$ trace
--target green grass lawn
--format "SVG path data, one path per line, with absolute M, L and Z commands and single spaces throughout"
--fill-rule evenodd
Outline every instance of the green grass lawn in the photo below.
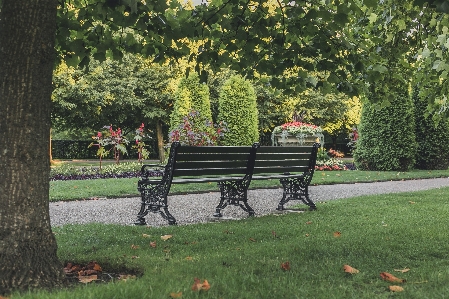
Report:
M 50 181 L 50 200 L 52 201 L 86 199 L 96 197 L 118 197 L 128 195 L 140 196 L 137 190 L 137 184 L 138 178 L 125 178 L 121 179 L 103 179 L 68 181 Z M 425 178 L 449 177 L 449 170 L 434 170 L 430 171 L 424 170 L 417 170 L 406 172 L 392 172 L 362 171 L 357 170 L 353 171 L 316 171 L 311 184 L 317 185 L 322 184 L 331 184 L 365 182 L 414 179 Z M 216 184 L 210 183 L 204 183 L 202 184 L 172 185 L 171 194 L 206 191 L 218 191 Z M 267 180 L 265 181 L 255 181 L 251 182 L 251 188 L 265 188 L 280 187 L 279 180 Z
M 95 224 L 85 225 L 69 225 L 54 228 L 59 247 L 58 255 L 63 262 L 82 262 L 97 261 L 107 273 L 127 269 L 140 273 L 136 279 L 105 284 L 90 283 L 73 289 L 48 292 L 42 291 L 19 295 L 14 293 L 11 298 L 170 298 L 171 293 L 182 294 L 180 298 L 353 298 L 445 298 L 449 295 L 449 187 L 425 191 L 360 197 L 319 203 L 317 211 L 266 216 L 228 222 L 164 227 L 160 228 Z M 208 280 L 211 289 L 199 293 L 190 290 L 195 278 Z M 381 279 L 381 272 L 387 272 L 407 281 L 404 283 L 390 283 Z M 345 263 L 359 270 L 358 274 L 349 274 L 342 271 Z M 401 285 L 405 291 L 396 293 L 389 292 L 390 285 Z M 329 182 L 335 173 L 328 172 L 322 177 Z M 283 270 L 280 265 L 289 262 L 290 270 Z M 165 242 L 160 238 L 165 235 L 173 236 Z M 385 179 L 394 174 L 378 174 Z M 361 181 L 367 175 L 359 172 Z M 404 273 L 394 270 L 411 269 Z M 411 172 L 397 176 L 412 176 Z M 322 178 L 319 172 L 316 177 L 318 181 Z M 150 242 L 156 242 L 156 247 L 150 246 Z

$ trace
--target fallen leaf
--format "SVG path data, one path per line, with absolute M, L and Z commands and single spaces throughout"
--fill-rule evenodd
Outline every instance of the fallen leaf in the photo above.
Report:
M 140 257 L 136 256 L 132 256 L 131 258 L 134 259 L 138 259 Z
M 150 244 L 150 247 L 155 248 L 156 248 L 157 245 L 156 242 L 150 242 L 149 246 Z
M 210 289 L 210 285 L 207 280 L 204 280 L 202 287 L 202 290 L 206 291 Z
M 336 238 L 341 236 L 341 232 L 337 231 L 333 233 L 333 236 L 336 237 Z
M 190 256 L 188 256 L 184 259 L 191 261 L 194 259 Z
M 411 270 L 408 268 L 404 268 L 406 269 L 394 269 L 394 271 L 398 272 L 405 273 Z
M 137 245 L 132 244 L 131 246 L 132 250 L 133 248 L 134 250 L 139 248 L 139 246 Z
M 401 292 L 405 290 L 400 286 L 392 285 L 394 286 L 389 286 L 389 290 L 393 292 Z
M 207 280 L 205 280 L 202 282 L 197 278 L 195 278 L 194 281 L 194 283 L 191 288 L 194 291 L 198 291 L 202 290 L 206 291 L 210 289 L 210 286 Z
M 415 202 L 411 201 L 408 202 L 411 204 L 415 204 Z
M 343 268 L 344 272 L 350 273 L 351 274 L 355 274 L 360 272 L 359 270 L 348 265 L 344 265 Z
M 172 238 L 172 235 L 165 235 L 161 236 L 161 238 L 164 242 L 165 241 L 169 239 Z
M 281 263 L 281 270 L 282 268 L 285 272 L 286 271 L 290 270 L 290 265 L 288 261 L 287 261 L 283 263 Z
M 277 236 L 276 232 L 274 231 L 272 231 L 272 236 L 276 238 Z
M 391 274 L 386 272 L 381 272 L 383 273 L 380 273 L 381 278 L 387 281 L 392 282 L 396 282 L 401 283 L 405 282 L 405 279 L 401 279 L 396 277 Z
M 151 236 L 147 234 L 142 234 L 142 237 L 147 238 L 149 238 Z
M 305 223 L 307 224 L 312 224 L 312 221 L 308 221 L 308 222 Z
M 102 272 L 102 269 L 100 265 L 96 263 L 95 263 L 93 267 L 93 270 L 100 272 Z
M 306 237 L 309 237 L 311 235 L 309 234 L 305 234 Z
M 98 279 L 97 275 L 92 275 L 88 276 L 79 276 L 78 278 L 80 282 L 88 284 L 87 283 L 94 281 Z
M 250 241 L 255 242 L 257 241 L 253 238 L 249 238 Z
M 181 298 L 182 296 L 182 292 L 176 293 L 172 292 L 171 294 L 170 292 L 170 297 L 173 298 Z

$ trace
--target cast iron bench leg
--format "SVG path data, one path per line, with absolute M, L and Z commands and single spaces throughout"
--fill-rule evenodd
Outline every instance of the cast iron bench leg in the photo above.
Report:
M 172 216 L 168 209 L 167 198 L 166 194 L 164 197 L 164 191 L 163 185 L 158 185 L 144 184 L 143 182 L 139 184 L 139 190 L 141 191 L 142 203 L 141 208 L 137 216 L 136 225 L 146 225 L 145 216 L 150 212 L 154 213 L 158 213 L 171 225 L 176 225 L 176 220 L 173 215 Z
M 254 210 L 249 205 L 247 201 L 247 189 L 248 187 L 245 181 L 227 181 L 225 182 L 219 182 L 218 185 L 221 193 L 220 202 L 216 208 L 216 212 L 212 215 L 215 217 L 222 217 L 221 210 L 225 208 L 228 205 L 240 206 L 245 212 L 248 212 L 249 216 L 254 216 L 255 214 Z
M 316 210 L 316 206 L 314 202 L 310 198 L 308 192 L 308 185 L 305 185 L 303 179 L 299 178 L 300 179 L 282 179 L 280 181 L 283 186 L 283 196 L 281 200 L 278 205 L 277 210 L 281 211 L 285 209 L 284 205 L 291 200 L 301 200 L 304 204 L 308 205 L 310 210 Z

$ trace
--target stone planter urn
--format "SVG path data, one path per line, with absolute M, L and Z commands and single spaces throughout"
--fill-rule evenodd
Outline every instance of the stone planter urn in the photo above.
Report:
M 324 136 L 320 127 L 309 124 L 298 122 L 293 122 L 291 123 L 287 123 L 277 127 L 273 130 L 272 137 L 271 136 L 273 146 L 294 146 L 311 145 L 316 142 L 320 143 L 322 148 L 324 145 Z

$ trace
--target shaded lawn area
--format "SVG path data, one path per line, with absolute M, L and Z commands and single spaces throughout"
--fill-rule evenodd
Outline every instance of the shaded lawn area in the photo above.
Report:
M 86 225 L 70 225 L 54 228 L 59 247 L 59 257 L 64 262 L 82 262 L 97 261 L 105 271 L 113 272 L 122 269 L 133 269 L 143 275 L 135 279 L 105 284 L 95 284 L 91 283 L 68 290 L 22 294 L 13 294 L 13 298 L 169 298 L 182 292 L 181 298 L 419 298 L 442 298 L 449 294 L 449 187 L 418 192 L 368 196 L 318 203 L 318 211 L 266 216 L 227 222 L 164 227 L 159 228 L 94 224 Z M 207 291 L 195 292 L 190 290 L 195 278 L 208 280 L 211 288 Z M 388 272 L 402 279 L 407 279 L 405 283 L 390 283 L 381 279 L 380 272 Z M 357 274 L 349 274 L 342 271 L 345 263 L 361 271 Z M 404 292 L 392 293 L 388 288 L 392 285 L 402 285 Z M 290 269 L 286 270 L 280 266 L 289 262 Z M 160 238 L 167 235 L 173 236 L 165 241 Z M 394 270 L 411 269 L 404 273 Z

